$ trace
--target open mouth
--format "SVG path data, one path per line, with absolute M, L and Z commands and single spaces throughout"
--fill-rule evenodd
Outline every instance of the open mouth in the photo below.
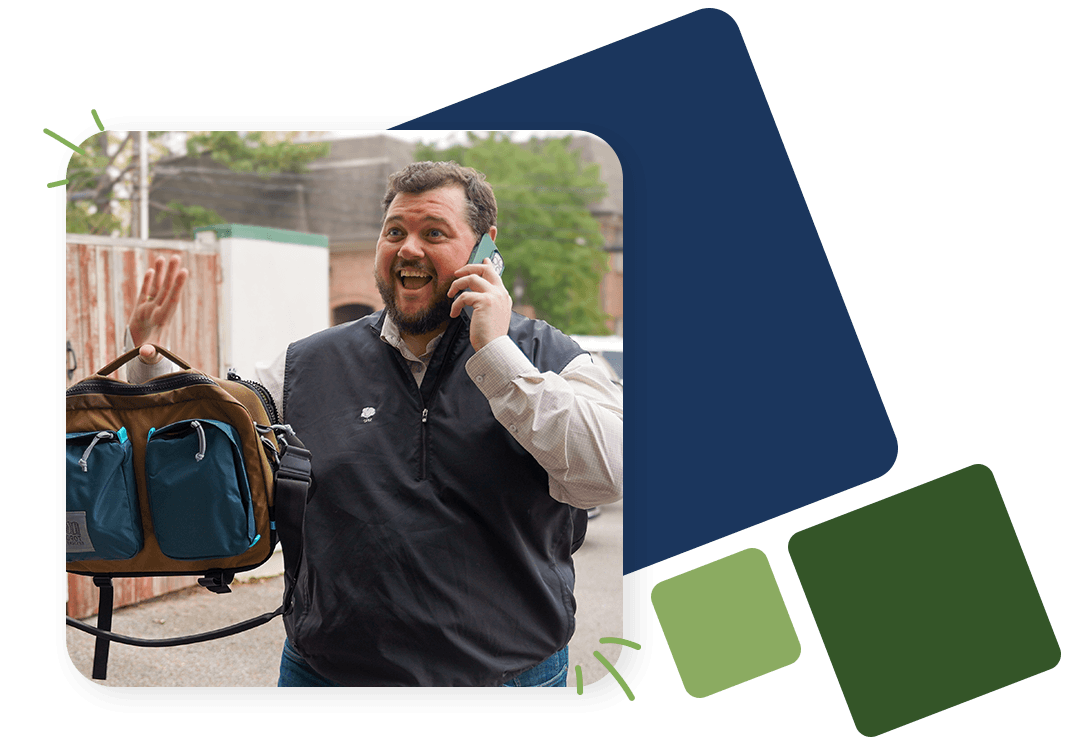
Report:
M 422 270 L 409 268 L 401 268 L 398 273 L 401 284 L 406 289 L 411 290 L 415 290 L 423 288 L 432 280 L 432 276 L 428 273 Z

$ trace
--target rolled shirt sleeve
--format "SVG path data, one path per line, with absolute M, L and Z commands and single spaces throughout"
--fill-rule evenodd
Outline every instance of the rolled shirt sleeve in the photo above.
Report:
M 472 356 L 465 365 L 468 375 L 487 398 L 494 416 L 548 473 L 550 493 L 555 500 L 580 508 L 589 508 L 621 499 L 623 480 L 623 414 L 622 391 L 587 354 L 581 354 L 558 374 L 538 371 L 509 337 L 504 336 L 492 341 Z

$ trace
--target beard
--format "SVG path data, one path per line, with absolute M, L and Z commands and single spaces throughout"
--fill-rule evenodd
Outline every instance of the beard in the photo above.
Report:
M 376 273 L 375 279 L 377 288 L 383 301 L 387 312 L 397 325 L 401 332 L 410 335 L 423 335 L 436 330 L 449 321 L 453 299 L 447 296 L 450 284 L 434 293 L 429 307 L 412 314 L 401 313 L 397 305 L 395 287 L 391 275 L 388 282 Z

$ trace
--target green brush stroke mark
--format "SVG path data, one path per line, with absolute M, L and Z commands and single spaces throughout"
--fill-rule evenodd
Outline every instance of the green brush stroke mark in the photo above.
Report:
M 104 127 L 95 109 L 92 109 L 91 112 L 96 123 L 100 131 L 104 131 Z
M 601 662 L 609 672 L 616 680 L 627 696 L 630 701 L 634 700 L 634 695 L 622 677 L 606 658 L 598 651 L 594 651 L 593 656 Z
M 605 644 L 605 643 L 618 644 L 626 646 L 636 650 L 641 650 L 641 644 L 621 638 L 611 637 L 605 637 L 600 639 L 600 643 Z
M 577 682 L 577 694 L 582 696 L 583 692 L 583 680 L 581 666 L 579 665 L 575 665 L 575 670 Z
M 61 143 L 69 147 L 73 150 L 81 155 L 86 155 L 85 151 L 79 147 L 71 143 L 65 139 L 46 128 L 45 127 L 44 133 L 52 137 Z
M 49 183 L 47 185 L 48 188 L 51 188 L 69 183 L 69 179 L 62 180 Z

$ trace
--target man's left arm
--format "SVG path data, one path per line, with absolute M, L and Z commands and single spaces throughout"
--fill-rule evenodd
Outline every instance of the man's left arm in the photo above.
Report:
M 587 354 L 581 354 L 558 374 L 538 371 L 508 336 L 493 339 L 468 360 L 465 370 L 486 397 L 496 418 L 548 473 L 551 497 L 581 509 L 621 500 L 623 484 L 623 392 Z

